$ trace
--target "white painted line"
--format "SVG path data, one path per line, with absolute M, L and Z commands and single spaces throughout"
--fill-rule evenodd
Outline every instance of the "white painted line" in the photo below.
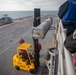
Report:
M 10 36 L 10 38 L 14 36 L 12 34 L 9 36 L 7 36 L 1 39 L 0 40 L 1 41 L 5 39 L 5 38 L 9 38 Z M 14 33 L 14 32 L 15 31 L 11 32 Z M 8 33 L 8 35 L 9 35 L 9 34 Z
M 18 31 L 17 34 L 21 33 L 21 31 Z
M 6 31 L 1 31 L 0 33 L 4 33 Z
M 8 47 L 5 49 L 1 51 L 3 52 L 0 52 L 0 55 L 4 53 L 6 51 L 18 41 L 20 40 L 18 38 L 17 41 L 16 41 Z M 29 31 L 24 35 L 22 37 L 26 36 L 31 30 Z
M 10 36 L 8 37 L 11 38 L 14 36 L 12 35 Z
M 8 37 L 9 36 L 2 38 L 0 41 L 1 41 Z
M 1 39 L 0 41 L 1 41 L 9 37 L 12 37 L 12 34 L 11 36 L 7 36 Z

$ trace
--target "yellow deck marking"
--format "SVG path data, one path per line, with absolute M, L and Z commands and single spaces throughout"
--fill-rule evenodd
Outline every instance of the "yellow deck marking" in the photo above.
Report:
M 34 18 L 32 17 L 28 18 L 26 18 L 22 20 L 19 20 L 13 23 L 8 24 L 0 26 L 0 28 L 1 28 L 12 25 L 23 21 L 28 20 Z

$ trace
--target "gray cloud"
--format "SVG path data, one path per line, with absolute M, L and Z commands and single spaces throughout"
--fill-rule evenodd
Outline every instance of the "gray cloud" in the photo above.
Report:
M 43 10 L 58 10 L 59 6 L 64 2 L 67 0 L 0 0 L 0 10 L 33 10 L 34 8 L 38 8 L 37 7 L 42 9 Z M 11 9 L 12 8 L 14 9 Z

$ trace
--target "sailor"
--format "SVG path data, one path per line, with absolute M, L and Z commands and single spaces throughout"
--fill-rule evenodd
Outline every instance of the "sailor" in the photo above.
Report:
M 74 65 L 76 70 L 76 52 L 73 57 Z
M 72 52 L 70 53 L 75 53 L 76 51 L 76 30 L 72 33 L 74 34 L 72 34 L 67 37 L 66 36 L 65 43 L 64 44 L 68 51 Z
M 23 59 L 27 59 L 28 57 L 26 50 L 21 50 L 21 54 Z
M 69 4 L 68 8 L 66 12 L 62 18 L 63 27 L 67 29 L 67 36 L 68 36 L 73 33 L 76 28 L 76 0 L 68 0 Z
M 25 42 L 23 38 L 21 37 L 19 41 L 20 45 L 21 44 Z
M 58 14 L 59 17 L 62 21 L 63 26 L 66 30 L 67 28 L 67 36 L 71 35 L 74 31 L 76 28 L 76 0 L 68 0 L 60 6 Z
M 41 48 L 42 48 L 40 43 L 38 43 L 38 49 L 40 53 Z

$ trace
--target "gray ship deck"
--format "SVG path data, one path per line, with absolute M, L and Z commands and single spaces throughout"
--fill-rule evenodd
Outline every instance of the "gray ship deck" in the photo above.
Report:
M 26 41 L 25 42 L 33 44 L 32 36 L 31 32 L 31 28 L 33 25 L 33 17 L 29 17 L 31 18 L 26 18 L 22 20 L 18 20 L 14 23 L 13 23 L 6 25 L 0 27 L 0 75 L 34 75 L 25 71 L 19 70 L 21 71 L 16 70 L 13 66 L 13 61 L 12 59 L 14 55 L 16 52 L 16 48 L 19 44 L 19 41 L 20 37 L 24 37 L 22 38 Z M 39 40 L 42 45 L 42 50 L 40 52 L 40 66 L 37 74 L 35 75 L 41 75 L 41 74 L 43 75 L 44 61 L 47 50 L 47 48 L 51 48 L 52 46 L 51 41 L 53 37 L 52 33 L 53 34 L 55 30 L 49 30 L 46 36 L 43 40 L 41 39 Z M 53 22 L 52 26 L 55 26 L 57 22 L 57 17 L 53 15 L 45 15 L 41 17 L 41 20 L 42 22 L 46 20 L 44 19 L 51 17 L 53 18 Z

